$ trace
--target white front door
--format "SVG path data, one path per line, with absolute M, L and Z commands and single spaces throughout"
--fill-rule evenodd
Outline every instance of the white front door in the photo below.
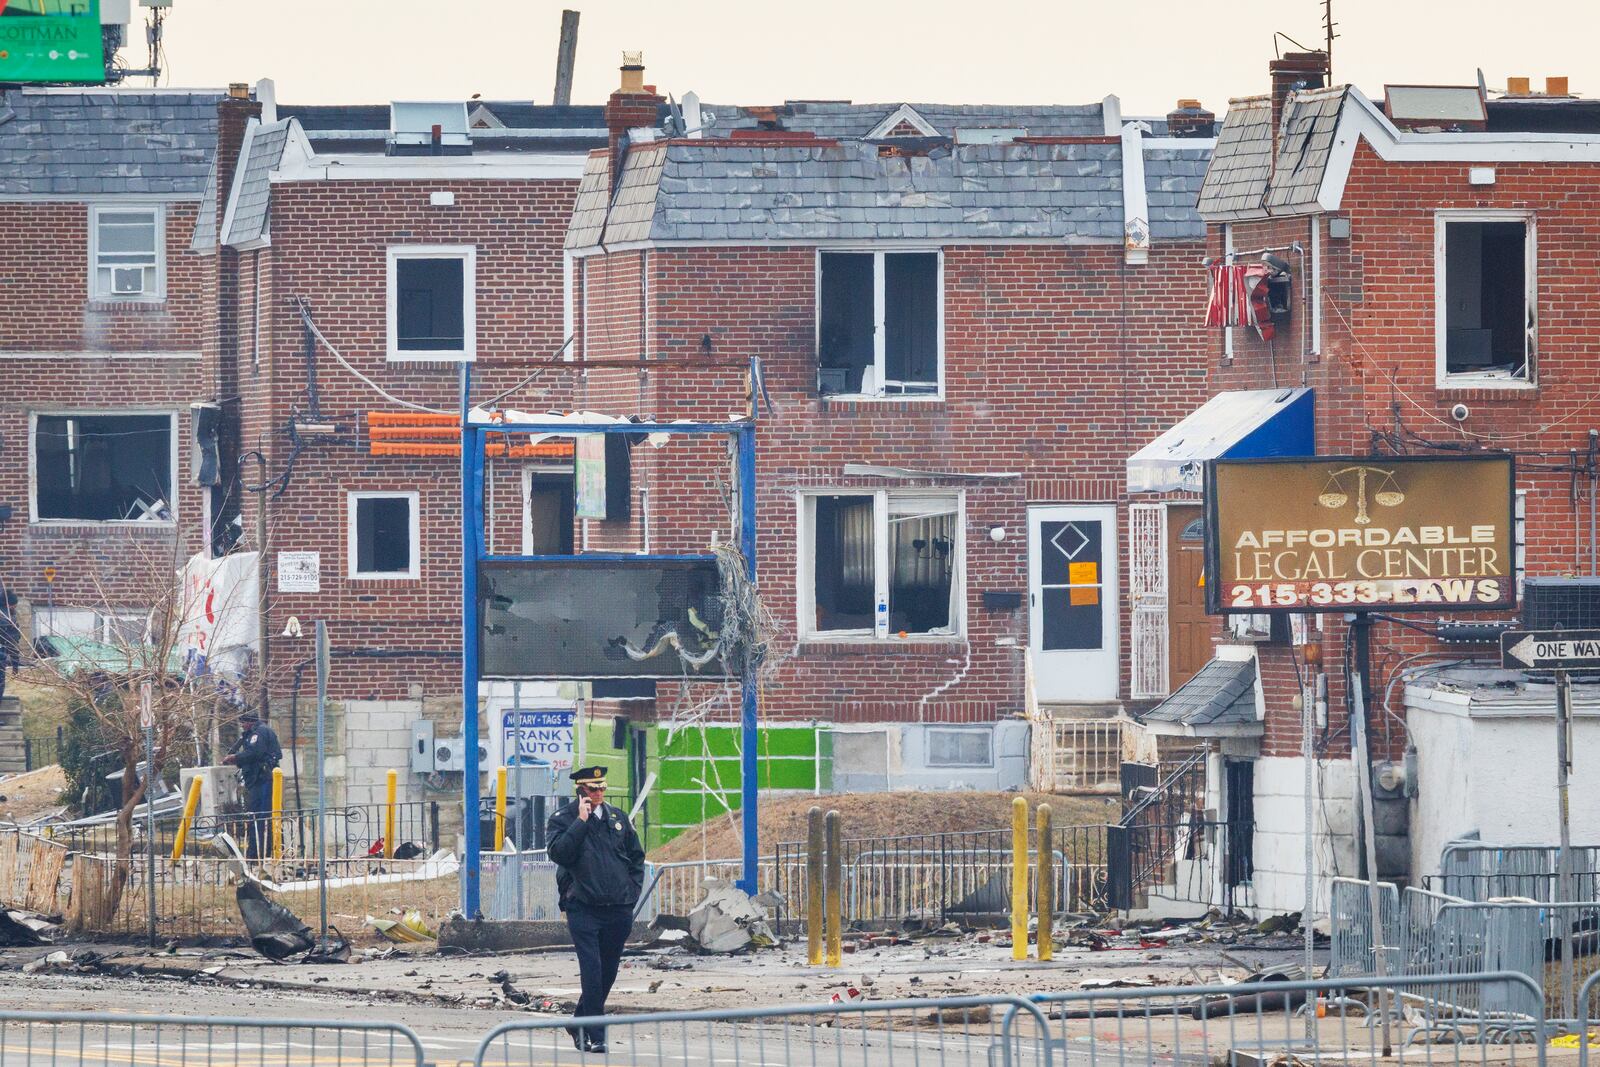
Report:
M 1029 509 L 1029 573 L 1030 641 L 1037 696 L 1042 701 L 1109 701 L 1118 698 L 1119 674 L 1117 514 L 1114 505 L 1039 506 Z

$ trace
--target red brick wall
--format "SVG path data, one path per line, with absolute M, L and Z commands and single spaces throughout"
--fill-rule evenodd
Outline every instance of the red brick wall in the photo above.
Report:
M 1592 338 L 1600 324 L 1600 277 L 1583 268 L 1600 242 L 1600 216 L 1585 196 L 1595 177 L 1594 166 L 1498 163 L 1493 186 L 1469 186 L 1466 163 L 1385 163 L 1363 143 L 1357 151 L 1341 207 L 1353 227 L 1350 240 L 1329 240 L 1325 217 L 1314 224 L 1321 228 L 1324 343 L 1320 356 L 1304 353 L 1299 330 L 1308 309 L 1301 302 L 1290 327 L 1276 342 L 1278 383 L 1316 387 L 1318 452 L 1368 454 L 1377 433 L 1399 441 L 1406 453 L 1449 455 L 1464 448 L 1518 451 L 1518 487 L 1527 490 L 1527 574 L 1536 576 L 1575 573 L 1587 573 L 1587 503 L 1569 498 L 1570 475 L 1559 470 L 1569 451 L 1587 452 L 1587 432 L 1600 418 L 1591 405 L 1600 391 L 1600 362 L 1594 360 Z M 1538 259 L 1538 388 L 1526 391 L 1438 388 L 1435 383 L 1435 211 L 1456 208 L 1510 208 L 1534 212 Z M 1220 332 L 1211 339 L 1217 390 L 1271 386 L 1274 353 L 1249 330 L 1235 330 L 1234 360 L 1223 364 Z M 1424 635 L 1380 622 L 1373 628 L 1374 692 L 1380 699 L 1402 657 L 1440 648 Z M 1267 755 L 1291 755 L 1300 751 L 1298 716 L 1288 703 L 1294 687 L 1268 673 Z M 1310 219 L 1234 224 L 1234 248 L 1253 248 L 1299 240 L 1309 248 Z M 1379 711 L 1374 714 L 1374 754 L 1394 758 L 1404 746 L 1398 724 Z M 1329 616 L 1325 655 L 1332 685 L 1338 685 L 1346 629 L 1337 616 Z M 1350 751 L 1342 694 L 1335 694 L 1327 742 L 1333 755 Z M 1471 407 L 1471 418 L 1460 426 L 1448 414 L 1458 401 Z M 1212 225 L 1211 250 L 1221 250 L 1221 227 Z M 1451 617 L 1509 618 L 1509 613 Z
M 198 201 L 164 204 L 167 299 L 150 305 L 89 300 L 89 203 L 52 201 L 0 202 L 0 229 L 9 237 L 0 249 L 0 372 L 7 384 L 0 392 L 0 503 L 12 507 L 11 518 L 0 523 L 0 581 L 37 606 L 102 608 L 146 606 L 174 561 L 198 549 L 203 497 L 191 479 L 188 404 L 210 398 L 210 388 L 201 357 L 209 284 L 206 258 L 188 252 Z M 150 529 L 98 524 L 54 525 L 29 523 L 29 414 L 36 411 L 115 411 L 134 407 L 179 412 L 178 526 Z M 27 355 L 42 352 L 154 352 L 192 353 L 192 358 L 170 359 Z M 55 582 L 45 581 L 46 567 L 55 567 Z
M 905 719 L 984 721 L 1021 710 L 1026 612 L 985 612 L 981 591 L 1027 589 L 1026 505 L 1030 502 L 1127 502 L 1125 457 L 1194 408 L 1208 395 L 1200 323 L 1204 295 L 1197 243 L 1158 247 L 1145 267 L 1126 267 L 1119 246 L 953 246 L 945 249 L 945 400 L 851 403 L 815 397 L 815 249 L 800 247 L 657 249 L 648 258 L 650 350 L 683 369 L 670 376 L 658 371 L 658 416 L 713 418 L 744 407 L 737 374 L 696 368 L 697 359 L 759 357 L 776 411 L 761 411 L 758 435 L 758 557 L 764 598 L 783 632 L 777 645 L 786 662 L 764 692 L 764 713 L 776 717 L 858 720 Z M 802 488 L 890 485 L 877 480 L 843 477 L 842 466 L 851 462 L 1017 476 L 943 484 L 966 494 L 966 636 L 901 642 L 796 642 L 796 499 Z M 695 538 L 712 515 L 691 502 L 693 487 L 666 483 L 656 492 L 656 515 Z M 609 271 L 588 261 L 590 304 L 602 298 L 595 280 Z M 657 693 L 666 706 L 681 699 L 675 684 Z M 1127 607 L 1123 565 L 1123 642 L 1126 661 Z M 1008 529 L 1004 542 L 987 538 L 992 525 Z

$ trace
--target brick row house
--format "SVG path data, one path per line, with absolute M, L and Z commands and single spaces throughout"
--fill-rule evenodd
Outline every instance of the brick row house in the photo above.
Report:
M 1328 85 L 1325 55 L 1293 52 L 1272 63 L 1270 94 L 1232 100 L 1200 198 L 1210 257 L 1239 264 L 1279 256 L 1290 272 L 1293 302 L 1269 341 L 1250 328 L 1216 329 L 1208 339 L 1211 403 L 1264 390 L 1312 394 L 1315 454 L 1373 456 L 1515 455 L 1516 580 L 1594 574 L 1595 431 L 1594 274 L 1583 268 L 1600 238 L 1589 196 L 1600 160 L 1600 126 L 1592 103 L 1569 95 L 1563 78 L 1536 92 L 1515 79 L 1506 93 L 1487 94 L 1478 86 L 1387 86 L 1380 100 L 1348 85 Z M 1147 716 L 1159 730 L 1211 740 L 1207 818 L 1238 819 L 1242 831 L 1188 875 L 1215 895 L 1242 863 L 1249 875 L 1232 900 L 1265 912 L 1299 910 L 1304 895 L 1306 782 L 1311 780 L 1313 865 L 1324 907 L 1329 877 L 1365 872 L 1345 671 L 1349 627 L 1337 613 L 1294 626 L 1270 625 L 1266 617 L 1234 617 L 1199 685 Z M 1466 835 L 1501 844 L 1553 844 L 1556 839 L 1554 696 L 1547 679 L 1501 670 L 1494 645 L 1444 644 L 1429 634 L 1443 618 L 1424 612 L 1373 625 L 1369 715 L 1378 875 L 1416 883 L 1437 871 L 1444 844 Z M 1593 696 L 1580 684 L 1573 747 L 1580 766 L 1600 741 Z M 1586 840 L 1600 830 L 1594 790 L 1572 792 L 1573 839 Z M 1302 702 L 1313 710 L 1311 774 L 1302 755 Z M 1465 619 L 1506 622 L 1513 612 L 1465 615 Z M 1320 665 L 1304 656 L 1307 643 L 1321 646 Z
M 658 419 L 707 419 L 738 409 L 743 393 L 716 358 L 756 359 L 764 392 L 756 411 L 758 583 L 776 624 L 779 665 L 762 692 L 763 721 L 801 735 L 785 751 L 820 754 L 825 789 L 1020 788 L 1029 778 L 1029 679 L 1043 713 L 1112 718 L 1161 696 L 1210 658 L 1209 626 L 1191 580 L 1170 601 L 1161 585 L 1166 546 L 1185 567 L 1199 500 L 1192 490 L 1131 496 L 1123 469 L 1128 454 L 1205 400 L 1203 227 L 1193 205 L 1213 144 L 1211 117 L 1196 106 L 1156 120 L 1123 119 L 1114 97 L 1092 105 L 1012 108 L 795 102 L 763 109 L 690 104 L 677 134 L 647 122 L 662 102 L 628 69 L 608 108 L 614 143 L 590 155 L 566 244 L 573 259 L 576 348 L 581 358 L 636 358 L 649 369 L 611 386 Z M 636 492 L 649 494 L 656 550 L 704 551 L 708 525 L 674 461 L 634 471 Z M 705 706 L 705 693 L 674 682 L 656 686 L 653 714 L 663 724 Z

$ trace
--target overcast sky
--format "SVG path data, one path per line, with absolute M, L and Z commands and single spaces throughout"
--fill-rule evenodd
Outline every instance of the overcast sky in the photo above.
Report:
M 1276 29 L 1312 47 L 1321 41 L 1319 0 L 1285 0 L 1276 4 L 1209 4 L 1186 0 L 920 0 L 600 0 L 583 5 L 573 102 L 598 104 L 615 88 L 622 50 L 643 50 L 647 81 L 679 97 L 691 88 L 710 103 L 766 104 L 789 99 L 851 99 L 857 102 L 1086 103 L 1116 92 L 1127 114 L 1164 114 L 1179 97 L 1195 97 L 1220 114 L 1229 97 L 1263 92 Z M 561 7 L 575 4 L 534 0 L 175 0 L 165 34 L 171 86 L 216 86 L 273 77 L 280 101 L 292 103 L 379 103 L 392 100 L 483 97 L 550 103 Z M 1471 84 L 1481 66 L 1492 89 L 1511 75 L 1569 75 L 1574 92 L 1600 97 L 1600 73 L 1593 61 L 1600 7 L 1592 0 L 1334 0 L 1340 36 L 1334 47 L 1335 77 L 1377 95 L 1385 83 Z M 133 66 L 144 63 L 143 30 L 135 26 L 126 55 Z

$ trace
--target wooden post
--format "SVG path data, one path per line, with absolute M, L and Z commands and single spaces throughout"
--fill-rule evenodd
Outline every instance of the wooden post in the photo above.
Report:
M 841 816 L 837 810 L 827 812 L 825 819 L 826 853 L 825 888 L 826 962 L 828 966 L 837 968 L 842 965 L 842 851 Z
M 821 966 L 824 958 L 823 937 L 824 897 L 824 814 L 821 807 L 809 808 L 806 865 L 807 909 L 806 929 L 808 966 Z
M 1051 961 L 1053 952 L 1052 935 L 1054 859 L 1051 806 L 1046 803 L 1039 806 L 1036 812 L 1036 829 L 1037 847 L 1035 904 L 1037 916 L 1037 958 L 1041 961 Z
M 558 56 L 553 103 L 557 106 L 569 106 L 571 101 L 571 89 L 580 13 L 574 10 L 563 10 L 558 48 Z

